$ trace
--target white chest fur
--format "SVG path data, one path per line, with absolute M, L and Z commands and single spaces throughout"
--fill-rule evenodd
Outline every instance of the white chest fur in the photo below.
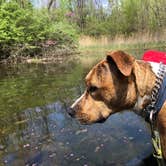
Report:
M 160 64 L 158 63 L 153 62 L 149 62 L 152 68 L 152 71 L 157 75 L 159 68 Z

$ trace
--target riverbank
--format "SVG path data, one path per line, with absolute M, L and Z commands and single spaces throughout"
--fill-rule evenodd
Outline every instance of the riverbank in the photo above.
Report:
M 76 45 L 71 46 L 61 45 L 62 46 L 45 47 L 39 48 L 37 53 L 37 51 L 36 50 L 36 55 L 30 56 L 32 55 L 25 55 L 27 56 L 21 55 L 23 56 L 17 56 L 17 54 L 13 54 L 13 55 L 5 59 L 2 59 L 0 62 L 1 63 L 5 64 L 10 63 L 10 64 L 23 63 L 52 63 L 56 62 L 61 63 L 67 58 L 72 57 L 72 55 L 78 54 L 78 50 Z M 29 50 L 28 50 L 29 52 L 31 51 Z
M 53 11 L 49 11 L 44 8 L 35 8 L 30 2 L 26 3 L 22 6 L 23 3 L 12 1 L 4 2 L 0 3 L 0 23 L 1 21 L 0 28 L 0 61 L 7 63 L 14 63 L 23 62 L 27 59 L 32 58 L 38 59 L 40 56 L 40 59 L 47 57 L 53 59 L 59 59 L 58 56 L 71 54 L 75 50 L 75 46 L 77 43 L 78 32 L 77 31 L 74 23 L 69 22 L 65 17 L 60 17 L 59 14 Z
M 29 51 L 26 47 L 24 51 L 23 49 L 25 48 L 20 48 L 21 51 L 17 50 L 17 51 L 14 50 L 13 56 L 11 56 L 6 59 L 1 60 L 1 63 L 52 63 L 56 62 L 61 63 L 66 61 L 66 59 L 73 58 L 80 59 L 83 64 L 90 63 L 94 61 L 94 57 L 97 59 L 101 59 L 105 55 L 107 51 L 120 49 L 130 53 L 134 55 L 136 58 L 140 58 L 143 53 L 147 50 L 151 49 L 155 49 L 163 51 L 166 51 L 166 30 L 164 31 L 152 34 L 150 33 L 137 33 L 132 35 L 128 37 L 122 36 L 116 36 L 113 40 L 110 36 L 106 36 L 94 37 L 82 35 L 79 37 L 78 44 L 64 45 L 57 45 L 53 43 L 47 45 L 43 45 L 39 47 L 33 48 L 29 47 Z M 34 54 L 35 51 L 35 55 L 32 56 L 31 54 L 25 56 L 24 54 L 21 56 L 16 55 L 22 51 L 23 53 L 27 51 L 31 53 L 31 49 Z M 51 42 L 53 41 L 49 41 L 47 42 Z

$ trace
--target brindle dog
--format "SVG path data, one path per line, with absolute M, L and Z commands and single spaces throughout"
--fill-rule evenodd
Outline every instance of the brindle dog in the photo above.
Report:
M 138 113 L 150 102 L 151 93 L 155 83 L 156 77 L 155 73 L 152 70 L 150 63 L 138 60 L 137 60 L 132 56 L 122 51 L 115 51 L 113 52 L 108 52 L 105 60 L 103 60 L 93 67 L 87 75 L 85 79 L 86 87 L 85 91 L 80 98 L 76 100 L 74 104 L 71 107 L 69 114 L 73 117 L 77 118 L 82 124 L 90 124 L 99 122 L 103 122 L 112 114 L 128 109 L 132 110 Z M 166 160 L 166 102 L 165 102 L 157 117 L 157 126 L 160 134 L 162 147 L 163 156 Z

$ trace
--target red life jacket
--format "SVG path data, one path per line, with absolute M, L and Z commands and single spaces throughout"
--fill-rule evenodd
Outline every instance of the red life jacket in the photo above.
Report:
M 143 55 L 142 60 L 147 61 L 159 63 L 162 62 L 164 64 L 166 64 L 166 52 L 164 52 L 153 50 L 150 50 L 146 51 Z

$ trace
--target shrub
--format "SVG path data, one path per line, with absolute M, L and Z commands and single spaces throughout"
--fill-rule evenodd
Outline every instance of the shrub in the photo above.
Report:
M 42 10 L 33 9 L 31 5 L 26 8 L 21 8 L 18 3 L 17 3 L 13 1 L 8 1 L 10 2 L 3 3 L 0 7 L 0 23 L 1 21 L 0 28 L 0 58 L 6 58 L 12 54 L 15 54 L 17 51 L 17 55 L 27 55 L 29 54 L 34 55 L 36 54 L 36 50 L 39 51 L 41 47 L 45 46 L 40 43 L 46 43 L 49 39 L 57 42 L 52 42 L 57 45 L 63 44 L 70 45 L 75 44 L 75 42 L 77 38 L 76 32 L 72 26 L 66 21 L 61 22 L 51 19 L 51 14 L 50 14 L 45 10 L 40 9 Z

